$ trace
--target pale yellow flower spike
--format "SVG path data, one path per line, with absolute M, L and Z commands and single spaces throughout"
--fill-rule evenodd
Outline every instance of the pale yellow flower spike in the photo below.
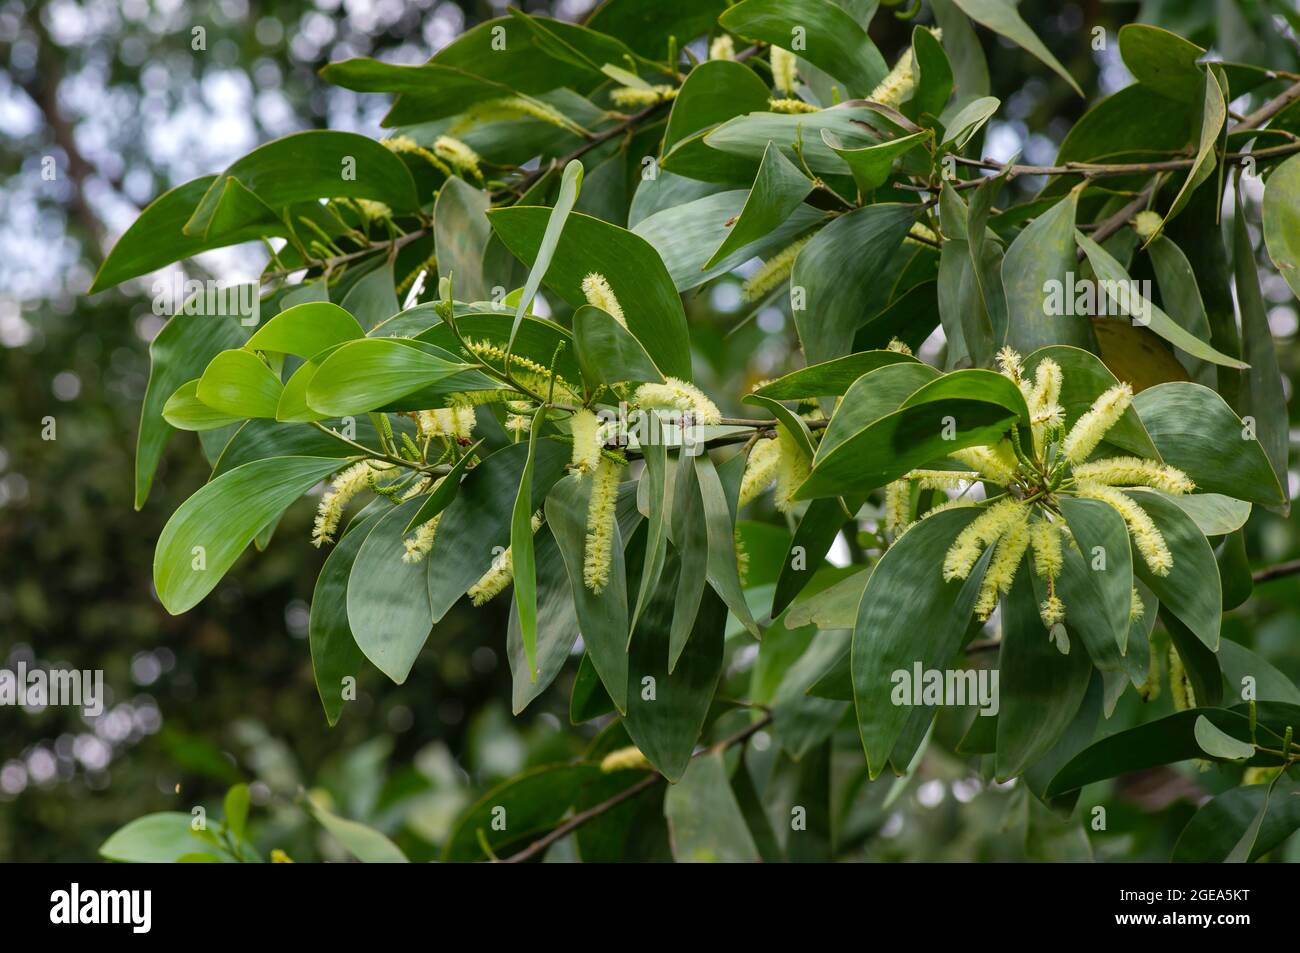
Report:
M 1072 472 L 1077 479 L 1109 486 L 1147 486 L 1175 495 L 1182 495 L 1194 491 L 1195 485 L 1184 472 L 1172 466 L 1134 457 L 1114 457 L 1075 466 Z
M 1073 465 L 1083 463 L 1132 403 L 1133 393 L 1129 383 L 1121 383 L 1107 390 L 1096 399 L 1088 411 L 1078 419 L 1065 438 L 1062 447 L 1065 458 Z
M 793 98 L 775 98 L 768 100 L 769 111 L 786 114 L 807 114 L 821 111 L 818 106 Z
M 1052 593 L 1039 605 L 1040 616 L 1045 626 L 1050 629 L 1054 625 L 1064 621 L 1066 616 L 1064 604 L 1056 594 Z
M 320 500 L 312 534 L 312 544 L 318 548 L 325 543 L 332 543 L 346 506 L 356 495 L 368 485 L 372 472 L 371 464 L 366 460 L 347 468 L 336 475 Z
M 780 446 L 780 451 L 777 472 L 777 484 L 774 501 L 779 511 L 784 513 L 790 511 L 794 505 L 794 493 L 810 474 L 810 462 L 800 447 L 794 434 L 785 425 L 777 425 L 777 439 Z
M 414 535 L 404 540 L 405 551 L 402 558 L 405 563 L 417 563 L 421 561 L 428 555 L 432 548 L 436 533 L 436 529 L 441 513 L 417 527 Z
M 721 420 L 721 413 L 715 404 L 694 385 L 673 377 L 666 377 L 663 384 L 649 383 L 641 385 L 635 393 L 635 399 L 639 407 L 646 409 L 672 409 L 693 414 L 697 423 L 704 425 L 718 425 Z
M 1175 711 L 1183 711 L 1197 706 L 1194 691 L 1181 658 L 1173 644 L 1171 643 L 1168 656 L 1169 666 L 1169 678 L 1171 697 Z
M 600 766 L 601 773 L 610 773 L 623 770 L 649 770 L 651 766 L 648 760 L 638 747 L 633 745 L 611 751 L 602 760 Z
M 1063 567 L 1063 557 L 1062 542 L 1059 525 L 1040 518 L 1031 524 L 1030 533 L 1037 573 L 1040 577 L 1054 581 L 1060 574 Z
M 1022 366 L 1020 354 L 1009 346 L 1005 346 L 998 351 L 996 357 L 1001 373 L 1018 384 L 1022 383 Z
M 440 158 L 463 172 L 467 172 L 476 178 L 482 179 L 480 167 L 480 158 L 476 152 L 461 140 L 444 135 L 438 137 L 433 144 L 433 152 Z
M 1130 621 L 1138 621 L 1145 615 L 1145 606 L 1136 587 L 1131 589 Z
M 581 409 L 574 413 L 570 421 L 573 440 L 573 447 L 571 465 L 579 474 L 587 474 L 596 470 L 601 460 L 601 441 L 599 437 L 600 422 L 594 413 L 587 409 Z
M 770 63 L 773 75 L 774 86 L 779 92 L 789 95 L 795 94 L 797 82 L 797 61 L 794 54 L 780 47 L 772 46 L 770 50 Z
M 587 515 L 587 533 L 585 541 L 583 573 L 585 587 L 598 594 L 609 584 L 619 482 L 624 465 L 607 457 L 603 457 L 593 475 Z
M 711 41 L 708 56 L 709 60 L 724 60 L 731 61 L 735 59 L 735 47 L 731 36 L 724 34 L 720 34 Z
M 1159 228 L 1162 222 L 1162 218 L 1157 212 L 1146 210 L 1138 213 L 1133 222 L 1133 226 L 1139 237 L 1144 241 L 1150 238 Z
M 790 275 L 797 256 L 802 249 L 815 235 L 810 234 L 797 240 L 764 262 L 762 266 L 742 284 L 741 297 L 746 302 L 755 302 L 761 299 L 787 279 Z
M 953 458 L 970 467 L 979 474 L 981 478 L 986 478 L 997 484 L 1006 485 L 1012 477 L 1014 465 L 1009 463 L 999 452 L 1000 448 L 978 447 L 970 447 L 955 451 L 950 454 Z
M 677 90 L 674 86 L 664 84 L 652 86 L 647 88 L 626 86 L 614 89 L 611 93 L 611 101 L 621 109 L 651 106 L 675 98 Z
M 501 593 L 513 581 L 513 556 L 511 547 L 507 547 L 494 558 L 490 568 L 467 592 L 474 606 L 481 606 Z M 540 512 L 533 515 L 531 521 L 532 532 L 535 534 L 543 522 Z
M 913 354 L 911 348 L 897 337 L 893 337 L 886 346 L 885 350 L 898 353 L 909 356 Z
M 997 604 L 999 596 L 1009 592 L 1019 566 L 1029 545 L 1030 538 L 1027 524 L 1028 508 L 1021 503 L 1012 521 L 998 541 L 984 578 L 974 609 L 976 616 L 981 619 L 987 619 Z
M 603 310 L 615 319 L 623 328 L 628 327 L 622 307 L 604 275 L 595 272 L 585 275 L 581 287 L 588 304 Z
M 867 98 L 871 101 L 897 109 L 905 100 L 910 99 L 914 86 L 914 79 L 912 67 L 913 52 L 910 46 L 900 57 L 890 72 L 875 88 Z
M 460 406 L 420 411 L 416 415 L 420 438 L 446 437 L 456 439 L 471 439 L 476 420 L 472 406 Z
M 757 442 L 751 450 L 747 459 L 739 493 L 738 506 L 743 507 L 761 495 L 775 480 L 781 449 L 777 439 L 766 438 Z
M 884 500 L 884 523 L 886 531 L 895 537 L 899 536 L 910 524 L 910 504 L 911 482 L 905 478 L 890 483 L 885 487 Z
M 985 546 L 995 543 L 1013 524 L 1024 521 L 1028 511 L 1027 505 L 1015 499 L 1005 498 L 989 507 L 959 533 L 945 556 L 943 571 L 945 581 L 967 578 L 973 568 Z
M 1134 543 L 1151 572 L 1159 576 L 1167 576 L 1172 569 L 1173 557 L 1161 533 L 1147 513 L 1126 494 L 1117 489 L 1088 481 L 1080 481 L 1077 485 L 1078 496 L 1106 502 L 1119 512 L 1127 524 Z

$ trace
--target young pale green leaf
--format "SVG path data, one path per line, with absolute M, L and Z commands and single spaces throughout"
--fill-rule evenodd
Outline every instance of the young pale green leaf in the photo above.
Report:
M 198 379 L 212 358 L 226 349 L 241 347 L 249 334 L 236 317 L 178 313 L 170 319 L 150 344 L 150 374 L 142 407 L 135 461 L 135 509 L 142 507 L 148 496 L 153 477 L 171 432 L 161 413 L 167 402 L 185 383 Z
M 1194 723 L 1194 735 L 1197 743 L 1205 753 L 1215 758 L 1233 761 L 1243 761 L 1252 757 L 1256 751 L 1253 744 L 1239 740 L 1216 726 L 1203 715 L 1199 715 Z
M 527 453 L 512 507 L 510 531 L 514 586 L 514 603 L 518 618 L 521 638 L 531 680 L 537 682 L 537 586 L 532 519 L 534 511 L 532 487 L 537 441 L 547 416 L 547 405 L 540 405 L 532 418 L 527 447 Z
M 863 319 L 863 304 L 916 219 L 917 206 L 896 203 L 882 203 L 849 212 L 822 229 L 797 255 L 790 276 L 791 302 L 802 348 L 810 365 L 841 357 L 853 350 L 853 337 Z
M 1135 395 L 1133 405 L 1165 462 L 1182 470 L 1195 481 L 1199 492 L 1219 493 L 1238 499 L 1266 505 L 1281 505 L 1285 498 L 1267 455 L 1252 427 L 1248 427 L 1216 392 L 1200 385 L 1174 381 L 1145 389 Z
M 244 840 L 250 804 L 250 791 L 248 785 L 243 783 L 232 786 L 227 792 L 223 801 L 224 816 L 223 821 L 237 840 Z
M 338 816 L 308 796 L 305 802 L 314 819 L 351 854 L 363 863 L 409 863 L 404 853 L 386 836 L 373 828 L 350 819 Z
M 403 560 L 405 527 L 420 505 L 420 499 L 411 499 L 391 509 L 378 520 L 360 545 L 347 584 L 346 608 L 347 622 L 357 645 L 369 660 L 394 682 L 401 684 L 405 681 L 430 632 L 431 617 L 426 578 L 429 571 L 427 561 L 407 562 Z
M 728 781 L 726 764 L 722 752 L 713 752 L 692 760 L 679 782 L 670 786 L 665 797 L 664 809 L 669 825 L 674 858 L 678 863 L 754 863 L 760 861 L 758 850 L 736 797 Z
M 740 213 L 721 242 L 700 270 L 707 270 L 737 252 L 742 251 L 779 227 L 798 209 L 813 187 L 813 183 L 770 142 L 763 155 L 757 175 Z
M 263 527 L 320 480 L 341 467 L 337 458 L 291 457 L 261 459 L 229 471 L 198 490 L 176 510 L 163 529 L 155 551 L 153 574 L 155 588 L 164 607 L 175 616 L 193 607 L 216 586 L 225 573 Z
M 556 204 L 549 212 L 545 228 L 532 258 L 531 269 L 517 304 L 506 353 L 511 352 L 525 314 L 529 312 L 533 300 L 556 254 L 568 217 L 579 197 L 583 180 L 584 168 L 581 161 L 571 160 L 564 168 Z
M 830 130 L 822 129 L 821 134 L 823 142 L 848 165 L 860 193 L 864 195 L 869 194 L 884 184 L 892 173 L 895 160 L 920 147 L 933 137 L 933 133 L 927 130 L 889 140 L 878 144 L 852 147 L 846 146 L 840 137 Z
M 451 355 L 440 348 L 417 341 L 393 338 L 368 338 L 344 343 L 326 357 L 307 385 L 306 402 L 313 411 L 330 416 L 354 415 L 378 409 L 427 385 L 471 369 L 471 365 L 455 361 Z
M 590 479 L 572 475 L 557 483 L 546 498 L 545 508 L 546 518 L 567 574 L 577 621 L 576 631 L 581 631 L 587 654 L 608 694 L 621 713 L 627 708 L 628 672 L 627 636 L 628 628 L 627 586 L 621 533 L 616 522 L 611 550 L 610 582 L 599 594 L 585 587 L 583 568 L 586 532 L 586 517 L 591 487 Z M 549 624 L 543 616 L 543 629 Z
M 923 670 L 948 668 L 967 628 L 983 570 L 981 565 L 968 581 L 943 581 L 942 555 L 957 536 L 979 513 L 974 508 L 959 508 L 935 514 L 908 530 L 886 551 L 872 571 L 861 599 L 854 628 L 851 664 L 858 724 L 871 778 L 881 774 L 919 700 L 914 698 L 908 706 L 893 701 L 902 672 L 910 686 L 915 665 Z
M 133 863 L 171 863 L 188 854 L 201 851 L 206 844 L 192 834 L 191 824 L 193 817 L 187 812 L 161 812 L 137 817 L 110 836 L 99 849 L 99 854 L 109 861 Z
M 863 27 L 839 5 L 828 3 L 810 4 L 794 0 L 744 0 L 729 8 L 719 19 L 720 26 L 738 35 L 788 48 L 795 30 L 805 37 L 806 47 L 798 50 L 800 56 L 842 82 L 843 98 L 863 97 L 870 93 L 888 72 L 888 67 Z
M 323 301 L 305 303 L 286 308 L 257 330 L 245 345 L 247 349 L 294 355 L 307 359 L 337 345 L 364 337 L 364 332 L 354 317 L 340 306 Z
M 1084 95 L 1082 90 L 1064 67 L 1053 55 L 1024 20 L 1020 16 L 1011 0 L 952 0 L 956 5 L 973 20 L 1007 38 L 1030 53 L 1057 73 L 1080 97 Z
M 583 279 L 592 272 L 604 276 L 624 309 L 629 330 L 655 357 L 655 363 L 665 374 L 690 380 L 689 336 L 681 299 L 661 259 L 651 246 L 636 234 L 588 216 L 577 213 L 569 214 L 546 275 L 546 284 L 576 308 L 587 303 L 582 287 Z M 529 263 L 537 260 L 551 211 L 545 208 L 518 206 L 494 210 L 489 216 L 494 229 L 514 255 Z
M 162 410 L 162 417 L 169 424 L 179 430 L 202 432 L 229 426 L 241 422 L 244 418 L 229 415 L 213 409 L 198 399 L 196 391 L 199 381 L 196 379 L 183 384 L 167 400 Z
M 308 632 L 314 679 L 330 726 L 337 723 L 344 707 L 344 679 L 357 677 L 366 658 L 358 646 L 348 622 L 347 599 L 348 581 L 362 545 L 376 524 L 381 511 L 376 512 L 359 514 L 330 552 L 317 578 L 311 601 Z
M 280 380 L 267 364 L 251 351 L 235 349 L 221 352 L 210 361 L 196 385 L 195 397 L 210 408 L 234 418 L 275 418 L 282 390 Z
M 984 96 L 968 102 L 948 121 L 942 145 L 945 149 L 951 146 L 959 150 L 963 148 L 997 111 L 1001 102 L 997 97 Z
M 574 343 L 584 382 L 593 389 L 602 384 L 662 382 L 663 376 L 639 341 L 613 317 L 597 307 L 585 305 L 577 310 L 573 317 Z

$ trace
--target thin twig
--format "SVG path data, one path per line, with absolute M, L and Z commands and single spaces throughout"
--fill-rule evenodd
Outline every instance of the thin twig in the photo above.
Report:
M 1288 576 L 1300 574 L 1300 559 L 1278 564 L 1255 571 L 1252 576 L 1253 583 L 1261 583 Z

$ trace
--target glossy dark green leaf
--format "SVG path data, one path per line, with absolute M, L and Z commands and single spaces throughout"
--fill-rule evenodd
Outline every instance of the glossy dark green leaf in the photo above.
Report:
M 599 308 L 584 305 L 575 312 L 573 319 L 574 344 L 584 381 L 593 388 L 601 384 L 662 382 L 663 376 L 641 343 L 617 320 Z
M 344 344 L 332 352 L 321 364 L 307 386 L 306 399 L 309 406 L 318 412 L 332 416 L 353 415 L 375 410 L 426 385 L 470 369 L 469 365 L 449 359 L 451 355 L 439 348 L 416 341 L 393 338 L 368 338 Z
M 405 527 L 405 532 L 409 533 L 417 526 L 429 521 L 441 513 L 456 497 L 459 492 L 462 478 L 469 465 L 475 461 L 477 451 L 484 445 L 481 440 L 467 448 L 441 480 L 431 493 L 423 497 L 421 506 Z
M 1244 838 L 1250 836 L 1251 841 L 1242 852 L 1245 856 L 1232 859 L 1254 861 L 1278 847 L 1300 827 L 1300 798 L 1294 794 L 1294 784 L 1281 784 L 1270 795 L 1270 784 L 1254 784 L 1224 791 L 1204 804 L 1182 830 L 1171 857 L 1174 862 L 1219 863 L 1228 861 Z
M 1124 25 L 1118 32 L 1120 54 L 1125 64 L 1138 82 L 1171 99 L 1190 104 L 1197 104 L 1202 92 L 1203 74 L 1196 62 L 1206 51 L 1190 41 L 1167 30 L 1147 24 L 1132 23 Z
M 782 565 L 773 596 L 771 616 L 778 617 L 810 581 L 829 550 L 846 518 L 843 506 L 838 498 L 813 500 L 801 517 Z
M 927 27 L 914 27 L 912 34 L 912 54 L 915 65 L 915 87 L 910 99 L 903 105 L 902 112 L 914 121 L 919 121 L 927 114 L 932 117 L 939 117 L 952 94 L 954 77 L 951 65 L 940 41 Z
M 1075 346 L 1085 350 L 1095 350 L 1096 346 L 1090 322 L 1082 317 L 1067 313 L 1049 314 L 1050 292 L 1057 290 L 1056 297 L 1063 299 L 1070 275 L 1077 271 L 1075 252 L 1075 221 L 1078 192 L 1072 192 L 1041 214 L 1014 239 L 1003 258 L 1001 274 L 1005 291 L 1009 322 L 1007 343 L 1022 353 L 1028 353 L 1045 345 L 1060 344 Z M 1058 308 L 1050 310 L 1074 310 Z
M 1196 150 L 1192 165 L 1168 210 L 1164 215 L 1158 228 L 1146 240 L 1147 245 L 1161 234 L 1167 222 L 1181 212 L 1186 206 L 1193 192 L 1212 172 L 1216 165 L 1215 154 L 1228 113 L 1223 90 L 1213 70 L 1207 68 L 1202 71 L 1199 118 L 1194 137 Z
M 1128 495 L 1144 509 L 1162 535 L 1173 557 L 1173 570 L 1166 576 L 1157 576 L 1149 571 L 1144 560 L 1134 555 L 1134 572 L 1158 597 L 1162 605 L 1176 616 L 1213 652 L 1218 648 L 1222 597 L 1218 569 L 1211 547 L 1194 522 L 1175 504 L 1165 497 L 1149 491 L 1131 490 Z
M 813 183 L 770 142 L 761 161 L 758 174 L 739 215 L 730 226 L 725 238 L 704 264 L 703 269 L 707 269 L 759 240 L 785 222 L 801 204 L 813 187 Z
M 1146 247 L 1156 279 L 1163 305 L 1169 316 L 1194 337 L 1207 343 L 1211 341 L 1211 329 L 1194 271 L 1185 254 L 1169 237 L 1162 235 Z M 1209 364 L 1180 351 L 1177 356 L 1194 381 L 1213 387 L 1217 374 Z
M 580 623 L 575 610 L 575 598 L 561 553 L 550 528 L 545 526 L 538 531 L 535 542 L 537 616 L 534 659 L 530 659 L 525 646 L 518 605 L 512 606 L 507 632 L 506 650 L 512 676 L 512 712 L 517 715 L 550 686 L 568 659 L 579 635 Z
M 1098 659 L 1113 659 L 1108 644 L 1122 654 L 1126 654 L 1130 623 L 1130 606 L 1133 583 L 1133 557 L 1126 524 L 1117 510 L 1100 501 L 1063 496 L 1057 498 L 1061 512 L 1072 534 L 1074 546 L 1064 543 L 1068 560 L 1061 579 L 1062 597 L 1066 604 L 1067 620 L 1082 633 L 1088 651 L 1101 668 L 1107 668 Z
M 280 457 L 252 462 L 228 472 L 200 488 L 174 512 L 161 533 L 155 551 L 153 574 L 155 588 L 164 607 L 175 616 L 193 607 L 216 586 L 225 573 L 263 527 L 320 480 L 341 467 L 339 459 L 312 457 Z
M 844 394 L 854 382 L 864 375 L 883 366 L 900 363 L 919 363 L 916 358 L 895 351 L 876 350 L 855 353 L 800 369 L 766 384 L 754 392 L 759 395 L 780 400 L 792 400 L 818 396 L 838 396 Z
M 1198 491 L 1223 494 L 1238 499 L 1269 505 L 1281 505 L 1284 497 L 1266 452 L 1255 435 L 1218 394 L 1208 388 L 1192 383 L 1174 382 L 1148 388 L 1135 395 L 1133 405 L 1165 462 L 1184 471 L 1196 482 Z
M 492 232 L 486 215 L 491 203 L 487 193 L 470 185 L 461 179 L 453 177 L 439 190 L 434 209 L 434 233 L 439 278 L 451 277 L 456 295 L 463 301 L 480 301 L 490 299 L 491 291 L 483 273 L 484 252 Z
M 533 503 L 532 488 L 537 442 L 548 413 L 548 407 L 543 405 L 538 407 L 532 419 L 527 445 L 527 454 L 513 502 L 510 525 L 510 548 L 512 553 L 514 606 L 516 611 L 523 648 L 532 680 L 537 680 L 537 583 L 532 520 L 535 508 Z
M 757 639 L 761 634 L 748 607 L 740 580 L 734 541 L 735 525 L 734 496 L 729 500 L 718 469 L 706 452 L 693 457 L 708 544 L 708 582 L 722 598 L 733 615 Z
M 766 83 L 748 66 L 734 61 L 718 60 L 703 63 L 688 73 L 673 103 L 662 144 L 662 167 L 672 173 L 690 180 L 701 180 L 712 183 L 751 184 L 757 172 L 761 152 L 751 158 L 716 152 L 705 143 L 706 134 L 717 125 L 738 116 L 767 109 L 770 91 Z
M 1082 90 L 1066 70 L 1019 15 L 1014 5 L 1006 0 L 952 0 L 956 5 L 973 20 L 1005 37 L 1029 52 L 1063 78 L 1078 95 L 1083 96 Z

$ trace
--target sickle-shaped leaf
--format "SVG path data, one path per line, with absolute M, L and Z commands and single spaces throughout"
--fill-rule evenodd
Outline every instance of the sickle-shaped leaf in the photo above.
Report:
M 1278 781 L 1279 791 L 1275 797 L 1272 785 L 1254 784 L 1224 791 L 1202 806 L 1183 829 L 1174 848 L 1171 860 L 1177 863 L 1210 863 L 1254 861 L 1278 847 L 1300 827 L 1300 798 L 1295 795 L 1294 786 Z
M 550 210 L 545 228 L 532 261 L 532 266 L 517 305 L 506 351 L 511 352 L 521 324 L 545 276 L 556 253 L 566 221 L 580 194 L 584 171 L 581 161 L 572 159 L 564 168 L 555 206 Z
M 1047 345 L 1064 344 L 1091 351 L 1097 349 L 1089 321 L 1065 313 L 1065 308 L 1049 308 L 1049 295 L 1054 289 L 1059 298 L 1071 275 L 1077 270 L 1075 228 L 1078 192 L 1072 192 L 1040 215 L 1014 239 L 1003 258 L 1001 276 L 1005 291 L 1009 324 L 1007 343 L 1023 354 Z
M 741 211 L 722 242 L 704 264 L 705 271 L 735 252 L 759 240 L 785 222 L 801 204 L 813 187 L 813 183 L 770 142 L 763 155 L 757 176 Z
M 323 478 L 341 468 L 338 458 L 306 457 L 279 457 L 255 461 L 231 470 L 201 488 L 175 511 L 160 535 L 154 558 L 154 584 L 164 608 L 174 615 L 187 611 L 211 591 L 257 534 L 295 500 Z
M 532 486 L 538 436 L 546 420 L 548 407 L 544 404 L 537 408 L 530 427 L 526 458 L 513 504 L 510 526 L 510 542 L 514 580 L 514 603 L 517 612 L 520 634 L 531 680 L 537 682 L 537 588 L 532 519 L 534 512 Z
M 1079 631 L 1094 661 L 1112 660 L 1127 653 L 1130 628 L 1131 591 L 1133 586 L 1133 557 L 1126 524 L 1118 511 L 1104 502 L 1062 495 L 1059 499 L 1060 508 L 1077 548 L 1063 542 L 1068 565 L 1064 568 L 1060 583 L 1069 625 Z
M 1145 239 L 1144 246 L 1148 245 L 1160 235 L 1168 221 L 1173 218 L 1186 207 L 1194 191 L 1211 174 L 1216 164 L 1214 157 L 1228 114 L 1224 93 L 1213 69 L 1206 67 L 1202 72 L 1202 106 L 1199 116 L 1199 125 L 1196 131 L 1197 149 L 1192 165 L 1177 195 L 1154 232 Z
M 512 605 L 507 628 L 506 650 L 512 676 L 512 713 L 517 715 L 550 686 L 570 656 L 580 631 L 580 623 L 575 608 L 575 598 L 562 555 L 550 528 L 544 526 L 537 532 L 534 549 L 536 568 L 536 610 L 535 663 L 529 659 L 524 640 L 518 604 Z M 586 635 L 586 627 L 582 626 L 581 631 Z
M 601 384 L 663 382 L 663 376 L 639 341 L 613 317 L 597 307 L 584 305 L 575 312 L 573 319 L 574 342 L 584 381 L 593 388 Z
M 691 760 L 679 782 L 670 786 L 664 799 L 664 810 L 669 826 L 674 859 L 679 863 L 756 863 L 760 859 L 757 847 L 728 779 L 723 752 L 713 752 Z
M 1022 18 L 1011 0 L 953 0 L 957 7 L 973 20 L 1007 38 L 1029 52 L 1063 78 L 1081 98 L 1084 93 L 1075 81 Z

